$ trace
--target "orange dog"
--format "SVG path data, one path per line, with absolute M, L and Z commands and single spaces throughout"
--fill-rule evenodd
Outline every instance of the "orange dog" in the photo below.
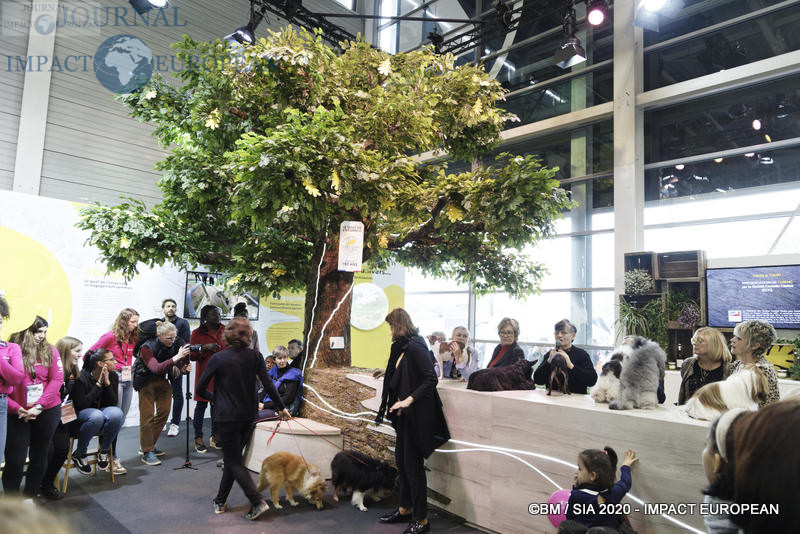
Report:
M 268 457 L 263 461 L 256 489 L 261 492 L 269 486 L 271 499 L 276 510 L 281 508 L 279 501 L 279 491 L 285 485 L 285 494 L 290 505 L 295 507 L 298 503 L 294 499 L 295 490 L 300 491 L 305 498 L 319 509 L 323 506 L 322 499 L 326 489 L 326 485 L 320 474 L 319 468 L 312 464 L 306 463 L 302 457 L 288 452 L 278 452 Z

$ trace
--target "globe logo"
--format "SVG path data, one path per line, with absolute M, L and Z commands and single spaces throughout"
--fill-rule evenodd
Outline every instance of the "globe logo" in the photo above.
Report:
M 103 86 L 114 93 L 128 93 L 138 90 L 149 80 L 153 73 L 153 56 L 151 51 L 143 41 L 131 35 L 116 35 L 103 42 L 98 48 L 94 56 L 93 65 L 96 77 Z
M 36 18 L 34 25 L 37 32 L 42 35 L 48 35 L 54 31 L 56 27 L 56 23 L 52 17 L 47 14 L 43 14 Z

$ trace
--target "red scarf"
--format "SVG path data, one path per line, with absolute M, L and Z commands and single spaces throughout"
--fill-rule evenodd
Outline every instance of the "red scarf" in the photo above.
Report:
M 502 345 L 497 355 L 492 359 L 487 368 L 491 368 L 495 366 L 511 347 L 511 345 Z

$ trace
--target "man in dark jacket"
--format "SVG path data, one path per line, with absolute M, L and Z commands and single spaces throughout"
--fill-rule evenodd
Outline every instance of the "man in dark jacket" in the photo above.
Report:
M 182 376 L 173 377 L 169 377 L 172 389 L 172 415 L 167 434 L 168 437 L 173 437 L 178 435 L 179 431 L 179 424 L 181 420 L 181 415 L 184 405 L 184 397 L 182 385 Z M 185 343 L 189 341 L 191 330 L 188 321 L 178 316 L 177 315 L 177 304 L 175 300 L 171 298 L 163 299 L 161 308 L 163 315 L 162 321 L 168 321 L 175 325 L 177 329 L 178 337 Z

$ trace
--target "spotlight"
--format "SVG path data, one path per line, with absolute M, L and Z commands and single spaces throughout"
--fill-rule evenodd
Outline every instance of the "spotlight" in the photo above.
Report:
M 429 32 L 427 36 L 428 40 L 429 40 L 434 48 L 434 52 L 437 54 L 442 54 L 442 45 L 444 38 L 444 36 L 436 31 L 436 28 L 434 28 L 434 31 Z
M 762 123 L 760 119 L 754 119 L 752 122 L 752 128 L 757 131 L 761 129 L 762 127 Z
M 722 162 L 723 160 L 723 158 L 714 158 L 713 162 L 718 164 Z
M 159 9 L 165 8 L 168 4 L 168 0 L 129 0 L 129 2 L 134 9 L 140 14 L 143 14 L 150 10 L 154 8 Z
M 563 69 L 569 68 L 579 63 L 586 61 L 586 53 L 582 47 L 579 39 L 575 37 L 576 29 L 576 14 L 574 9 L 569 8 L 565 16 L 563 26 L 565 38 L 562 42 L 560 47 L 555 53 L 554 57 L 556 65 Z
M 243 46 L 251 45 L 255 40 L 254 29 L 249 22 L 248 25 L 237 28 L 233 33 L 228 35 L 224 38 L 228 43 L 230 45 L 245 45 Z
M 762 154 L 758 156 L 758 161 L 760 164 L 767 165 L 772 165 L 774 162 L 773 158 L 771 157 L 767 154 Z
M 685 165 L 683 164 L 678 164 L 674 166 L 676 167 L 675 168 L 680 171 L 685 169 Z
M 770 143 L 772 142 L 772 140 L 769 134 L 765 134 L 764 137 L 767 142 Z
M 595 26 L 599 26 L 606 20 L 608 13 L 608 5 L 606 0 L 588 0 L 587 15 L 587 20 L 590 25 Z
M 755 153 L 751 152 L 750 153 L 746 153 L 743 155 L 747 158 L 753 158 L 755 155 Z

